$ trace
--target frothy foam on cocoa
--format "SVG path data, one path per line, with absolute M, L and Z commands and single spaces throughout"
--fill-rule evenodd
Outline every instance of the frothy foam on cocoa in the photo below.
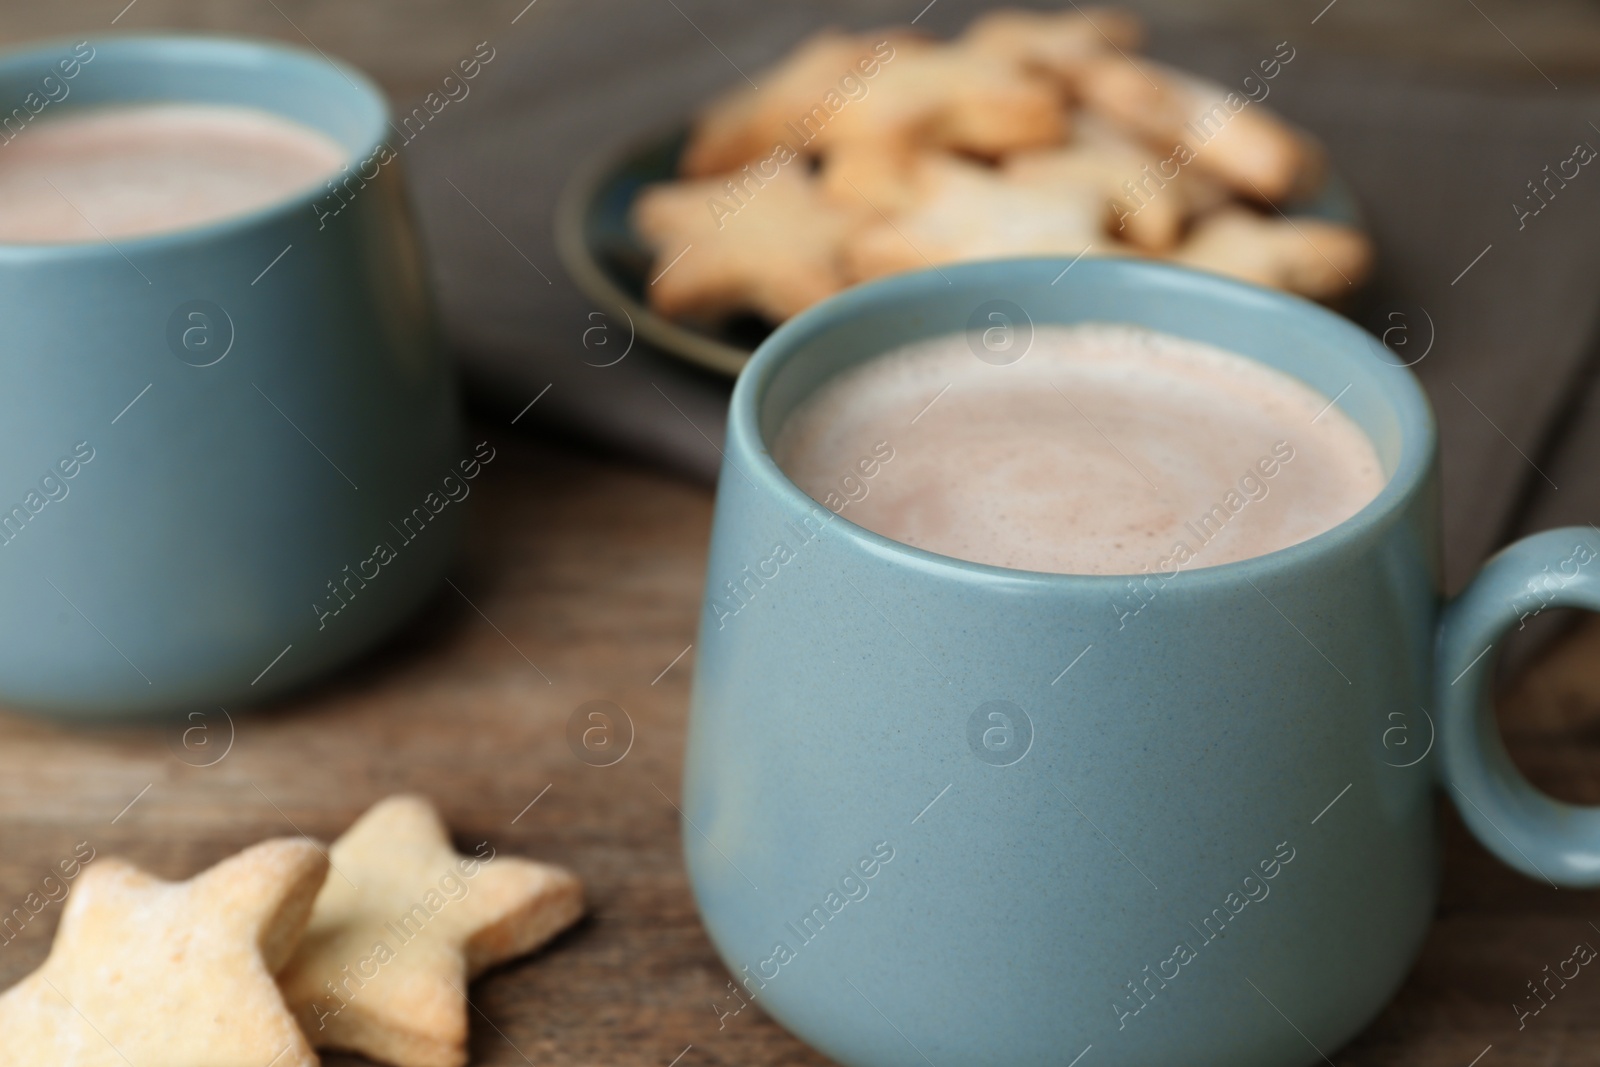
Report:
M 260 209 L 314 187 L 338 171 L 346 154 L 339 144 L 318 131 L 264 111 L 241 107 L 191 104 L 148 104 L 97 108 L 32 123 L 0 148 L 0 243 L 59 243 L 113 240 L 187 228 Z
M 994 366 L 976 358 L 962 334 L 912 344 L 845 371 L 804 402 L 783 425 L 772 450 L 780 467 L 809 495 L 851 521 L 897 541 L 956 558 L 1025 570 L 1085 574 L 1170 573 L 1258 556 L 1307 540 L 1351 517 L 1377 495 L 1387 479 L 1369 438 L 1330 399 L 1281 371 L 1213 346 L 1129 325 L 1040 326 L 1025 357 L 1011 365 Z

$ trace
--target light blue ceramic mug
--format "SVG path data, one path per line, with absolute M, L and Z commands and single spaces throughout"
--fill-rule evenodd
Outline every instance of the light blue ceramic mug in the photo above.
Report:
M 1485 844 L 1527 874 L 1567 885 L 1600 885 L 1600 811 L 1572 809 L 1535 792 L 1504 755 L 1485 697 L 1497 639 L 1543 606 L 1600 607 L 1600 536 L 1588 528 L 1551 531 L 1508 548 L 1441 617 L 1434 422 L 1415 378 L 1354 324 L 1309 302 L 1211 276 L 1139 262 L 1023 260 L 942 268 L 855 288 L 795 318 L 763 344 L 735 388 L 717 506 L 691 716 L 684 794 L 687 861 L 703 919 L 735 980 L 714 1005 L 726 1026 L 751 1000 L 824 1052 L 851 1067 L 959 1067 L 972 1064 L 1281 1067 L 1318 1062 L 1358 1032 L 1393 994 L 1418 952 L 1435 907 L 1440 851 L 1433 792 L 1443 784 Z M 1299 377 L 1336 401 L 1371 437 L 1389 478 L 1381 494 L 1350 520 L 1304 543 L 1241 562 L 1183 572 L 1167 582 L 1013 571 L 946 558 L 884 539 L 813 503 L 773 463 L 767 446 L 788 412 L 835 372 L 910 340 L 966 331 L 976 309 L 1013 307 L 1013 323 L 1129 322 L 1219 345 Z
M 461 450 L 452 375 L 437 343 L 430 299 L 396 155 L 384 97 L 359 72 L 321 57 L 276 45 L 201 37 L 133 37 L 38 46 L 0 60 L 0 152 L 71 109 L 138 102 L 192 102 L 257 107 L 320 130 L 345 148 L 348 167 L 330 182 L 267 209 L 170 234 L 80 244 L 0 245 L 0 374 L 0 701 L 13 706 L 99 715 L 192 708 L 267 697 L 351 657 L 394 628 L 435 587 L 454 550 L 465 480 L 484 458 Z

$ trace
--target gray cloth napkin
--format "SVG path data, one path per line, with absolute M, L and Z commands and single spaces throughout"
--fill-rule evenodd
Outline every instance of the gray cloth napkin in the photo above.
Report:
M 1526 528 L 1600 517 L 1600 399 L 1592 388 L 1600 275 L 1600 163 L 1557 185 L 1538 214 L 1518 215 L 1539 205 L 1527 183 L 1546 179 L 1584 141 L 1600 149 L 1600 96 L 1537 84 L 1511 93 L 1423 81 L 1403 71 L 1319 50 L 1315 26 L 1289 40 L 1296 56 L 1272 83 L 1268 104 L 1319 137 L 1358 195 L 1380 250 L 1379 275 L 1348 311 L 1412 361 L 1433 400 L 1440 425 L 1448 579 L 1457 588 L 1491 550 Z M 681 119 L 709 95 L 760 71 L 818 26 L 903 23 L 917 12 L 897 4 L 626 3 L 542 1 L 498 48 L 473 90 L 405 149 L 440 292 L 445 327 L 476 391 L 525 427 L 580 440 L 710 481 L 718 465 L 729 384 L 637 342 L 625 360 L 606 367 L 627 340 L 627 326 L 580 294 L 557 262 L 551 231 L 556 198 L 574 168 L 596 153 Z M 1156 29 L 1148 53 L 1227 83 L 1238 84 L 1278 43 Z M 946 35 L 963 25 L 981 5 L 943 0 L 918 25 Z

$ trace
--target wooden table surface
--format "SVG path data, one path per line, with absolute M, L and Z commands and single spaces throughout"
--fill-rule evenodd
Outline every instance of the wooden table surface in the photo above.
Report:
M 593 459 L 523 439 L 508 427 L 479 424 L 503 455 L 474 486 L 468 548 L 455 578 L 398 640 L 335 680 L 267 709 L 212 717 L 184 743 L 184 725 L 86 730 L 0 713 L 0 908 L 8 911 L 82 840 L 102 855 L 120 854 L 166 878 L 182 878 L 259 839 L 301 832 L 330 840 L 371 802 L 400 790 L 434 797 L 463 847 L 488 838 L 498 850 L 566 864 L 586 880 L 593 909 L 585 921 L 538 955 L 494 971 L 472 986 L 474 1063 L 667 1067 L 715 1064 L 827 1063 L 752 1007 L 720 1025 L 711 1003 L 728 980 L 695 916 L 680 854 L 677 800 L 693 642 L 712 504 L 710 492 L 624 465 Z M 1395 1003 L 1353 1045 L 1332 1055 L 1335 1063 L 1463 1067 L 1492 1044 L 1480 1067 L 1600 1062 L 1600 978 L 1579 979 L 1520 1033 L 1511 1006 L 1544 965 L 1567 957 L 1578 940 L 1599 941 L 1600 900 L 1595 893 L 1553 890 L 1510 873 L 1470 840 L 1453 813 L 1447 812 L 1447 880 L 1437 924 L 1415 972 Z M 1599 802 L 1600 627 L 1589 627 L 1557 647 L 1521 682 L 1503 710 L 1514 754 L 1543 786 L 1568 799 Z M 614 767 L 580 762 L 565 740 L 568 718 L 589 699 L 623 706 L 634 724 L 634 746 Z M 54 904 L 0 951 L 0 985 L 18 980 L 44 958 L 61 908 Z

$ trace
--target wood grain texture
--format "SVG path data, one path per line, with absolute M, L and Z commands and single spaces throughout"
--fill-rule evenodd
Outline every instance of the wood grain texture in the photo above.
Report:
M 464 850 L 486 839 L 499 850 L 568 865 L 587 881 L 591 916 L 535 957 L 493 971 L 472 986 L 474 1063 L 664 1067 L 692 1044 L 679 1065 L 825 1063 L 752 1007 L 720 1025 L 711 1005 L 728 980 L 696 918 L 682 863 L 676 802 L 692 651 L 661 673 L 694 639 L 711 507 L 710 493 L 632 469 L 537 445 L 484 426 L 502 454 L 474 485 L 468 550 L 452 581 L 396 641 L 332 681 L 266 709 L 234 714 L 233 747 L 210 767 L 228 733 L 219 716 L 183 745 L 179 726 L 81 730 L 0 714 L 0 906 L 9 911 L 81 840 L 170 878 L 186 877 L 257 839 L 300 832 L 330 841 L 376 798 L 405 789 L 435 798 Z M 1544 965 L 1566 957 L 1577 940 L 1600 942 L 1596 894 L 1552 889 L 1510 873 L 1485 853 L 1446 810 L 1447 878 L 1437 924 L 1416 970 L 1394 1003 L 1351 1047 L 1328 1051 L 1340 1067 L 1403 1063 L 1417 1067 L 1463 1067 L 1492 1043 L 1480 1067 L 1592 1062 L 1600 1058 L 1600 978 L 1585 972 L 1520 1033 L 1511 1006 Z M 1600 626 L 1590 625 L 1556 648 L 1515 690 L 1504 712 L 1514 753 L 1542 785 L 1572 799 L 1599 802 Z M 564 737 L 573 709 L 598 698 L 624 707 L 636 727 L 633 749 L 614 767 L 592 767 L 575 758 Z M 61 907 L 52 904 L 0 951 L 0 982 L 9 986 L 44 959 Z

